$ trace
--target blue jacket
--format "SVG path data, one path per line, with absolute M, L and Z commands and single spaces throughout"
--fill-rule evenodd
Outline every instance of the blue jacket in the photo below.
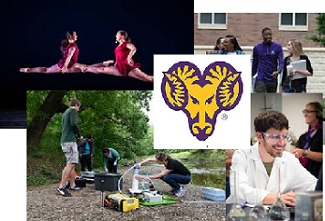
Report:
M 257 80 L 265 82 L 272 82 L 277 81 L 277 78 L 272 77 L 271 75 L 274 71 L 278 71 L 280 75 L 283 69 L 283 52 L 282 47 L 281 45 L 274 42 L 268 43 L 262 42 L 254 47 L 253 52 L 252 77 L 253 76 L 257 73 L 258 73 L 257 78 Z
M 228 51 L 222 50 L 218 50 L 216 54 L 228 54 Z M 236 52 L 237 56 L 239 54 L 246 54 L 244 52 L 240 50 L 236 50 Z

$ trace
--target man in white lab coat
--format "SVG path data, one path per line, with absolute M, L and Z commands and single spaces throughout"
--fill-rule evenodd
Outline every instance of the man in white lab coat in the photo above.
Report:
M 295 206 L 295 191 L 311 191 L 315 190 L 317 179 L 306 170 L 295 156 L 285 150 L 286 145 L 290 138 L 288 131 L 289 126 L 287 118 L 281 113 L 274 110 L 261 113 L 255 118 L 254 123 L 256 134 L 258 142 L 249 149 L 242 149 L 235 152 L 232 159 L 232 166 L 230 176 L 231 196 L 227 199 L 227 203 L 235 203 L 234 189 L 235 187 L 234 183 L 235 173 L 237 173 L 238 191 L 238 203 L 246 203 L 255 204 L 259 203 L 266 204 L 273 204 L 276 200 L 279 186 L 278 177 L 278 172 L 280 167 L 280 188 L 281 198 L 284 203 L 290 206 Z

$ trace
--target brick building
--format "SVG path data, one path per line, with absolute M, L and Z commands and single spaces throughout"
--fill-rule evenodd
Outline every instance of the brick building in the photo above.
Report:
M 240 13 L 218 13 L 221 21 L 215 24 L 212 20 L 210 25 L 208 15 L 213 13 L 203 13 L 201 14 L 194 14 L 194 45 L 214 45 L 215 39 L 221 36 L 225 36 L 228 34 L 232 34 L 236 36 L 241 46 L 253 46 L 262 41 L 261 30 L 266 26 L 270 27 L 273 32 L 273 39 L 285 47 L 290 38 L 298 38 L 302 43 L 303 47 L 320 47 L 320 45 L 306 39 L 306 37 L 315 34 L 315 20 L 316 14 L 314 13 L 306 14 L 308 13 L 300 13 L 302 18 L 299 26 L 292 23 L 297 22 L 293 13 L 284 13 L 280 14 L 274 13 L 246 13 L 248 14 Z M 292 14 L 291 19 L 289 15 L 287 17 L 287 21 L 283 18 L 283 14 Z M 291 26 L 287 24 L 291 22 Z M 217 18 L 213 19 L 217 21 Z M 280 24 L 282 19 L 282 25 Z
M 287 54 L 286 46 L 288 41 L 292 38 L 296 38 L 302 42 L 304 51 L 311 61 L 314 71 L 313 77 L 309 77 L 307 87 L 307 92 L 312 93 L 325 93 L 325 49 L 319 44 L 307 39 L 308 36 L 315 34 L 316 27 L 315 20 L 317 14 L 313 13 L 194 13 L 194 54 L 201 54 L 208 50 L 212 50 L 214 46 L 216 39 L 221 36 L 225 36 L 231 34 L 236 36 L 241 47 L 247 54 L 251 54 L 254 46 L 262 41 L 261 30 L 267 26 L 271 28 L 273 33 L 273 40 L 281 44 L 286 56 Z

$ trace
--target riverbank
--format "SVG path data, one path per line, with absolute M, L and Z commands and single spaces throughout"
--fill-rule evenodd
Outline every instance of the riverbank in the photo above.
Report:
M 57 194 L 56 190 L 58 183 L 45 186 L 37 187 L 28 187 L 27 192 L 27 219 L 33 221 L 55 220 L 66 221 L 77 220 L 75 221 L 92 220 L 143 220 L 203 220 L 220 221 L 225 220 L 225 216 L 226 212 L 224 203 L 216 203 L 207 200 L 202 197 L 202 186 L 190 184 L 185 186 L 187 191 L 184 197 L 180 199 L 184 201 L 176 204 L 170 205 L 150 207 L 141 206 L 138 210 L 127 213 L 124 213 L 101 207 L 101 192 L 94 189 L 94 184 L 89 184 L 81 190 L 72 192 L 73 197 L 63 197 Z M 165 192 L 170 192 L 170 186 L 160 180 L 154 180 L 155 188 L 160 191 Z M 123 188 L 123 192 L 127 194 L 127 189 L 131 187 L 132 170 L 124 177 Z M 165 168 L 154 166 L 142 166 L 141 170 L 149 174 L 155 173 L 159 170 Z M 121 168 L 118 172 L 123 173 L 129 168 Z M 112 193 L 106 192 L 105 195 Z

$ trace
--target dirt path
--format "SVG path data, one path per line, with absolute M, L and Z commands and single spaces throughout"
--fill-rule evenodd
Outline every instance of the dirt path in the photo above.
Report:
M 57 184 L 47 186 L 28 188 L 27 193 L 27 219 L 33 221 L 57 220 L 64 221 L 69 221 L 118 220 L 122 221 L 149 220 L 156 220 L 160 221 L 164 220 L 191 221 L 197 220 L 212 221 L 221 221 L 225 220 L 225 203 L 214 204 L 201 197 L 201 191 L 202 187 L 190 184 L 186 186 L 186 195 L 181 199 L 185 201 L 191 201 L 191 203 L 179 203 L 171 205 L 148 207 L 142 206 L 137 210 L 132 212 L 124 213 L 101 207 L 101 192 L 95 190 L 94 184 L 90 184 L 78 191 L 72 192 L 72 197 L 63 197 L 57 194 L 56 190 Z M 170 191 L 170 186 L 159 180 L 154 181 L 156 189 L 165 192 Z M 124 179 L 123 192 L 127 194 L 127 189 L 131 187 L 131 179 L 132 171 Z M 150 173 L 157 170 L 157 167 L 148 166 L 143 169 Z M 127 169 L 122 169 L 118 172 L 123 173 Z M 192 201 L 207 201 L 203 202 L 193 203 Z M 112 192 L 105 192 L 106 195 Z

